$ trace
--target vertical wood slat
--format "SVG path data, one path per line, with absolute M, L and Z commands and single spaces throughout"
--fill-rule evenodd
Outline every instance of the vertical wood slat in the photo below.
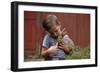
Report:
M 24 54 L 24 58 L 28 57 L 32 55 L 34 55 L 35 51 L 36 37 L 36 24 L 37 26 L 36 21 L 36 13 L 32 12 L 25 11 L 24 14 L 24 51 L 25 49 Z

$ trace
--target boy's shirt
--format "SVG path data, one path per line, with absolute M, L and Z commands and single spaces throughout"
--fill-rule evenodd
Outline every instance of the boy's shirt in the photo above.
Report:
M 51 36 L 50 34 L 46 34 L 43 40 L 43 42 L 42 46 L 48 49 L 49 48 L 57 43 L 57 40 L 52 37 Z M 58 48 L 57 52 L 53 53 L 54 54 L 49 54 L 50 59 L 52 60 L 56 60 L 65 59 L 65 55 L 66 55 L 63 49 L 64 48 Z M 64 38 L 65 41 L 66 39 L 66 43 L 71 43 L 73 46 L 73 41 L 67 36 L 69 35 L 65 35 Z

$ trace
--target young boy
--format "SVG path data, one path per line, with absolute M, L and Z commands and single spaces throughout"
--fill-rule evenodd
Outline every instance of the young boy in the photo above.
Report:
M 48 32 L 45 36 L 43 40 L 42 49 L 41 53 L 42 57 L 44 57 L 45 60 L 65 60 L 65 55 L 67 55 L 72 49 L 73 47 L 74 49 L 74 44 L 72 40 L 68 37 L 69 36 L 65 34 L 64 30 L 61 31 L 61 27 L 60 22 L 59 22 L 57 17 L 54 15 L 48 15 L 43 22 L 43 24 L 42 24 L 44 29 Z

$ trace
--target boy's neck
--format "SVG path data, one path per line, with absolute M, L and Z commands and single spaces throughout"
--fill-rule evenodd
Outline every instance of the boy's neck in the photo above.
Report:
M 49 35 L 56 40 L 59 38 L 57 37 L 55 37 L 50 34 Z

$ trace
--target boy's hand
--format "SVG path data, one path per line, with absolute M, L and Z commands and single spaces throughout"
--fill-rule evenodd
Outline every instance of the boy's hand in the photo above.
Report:
M 66 45 L 63 43 L 59 43 L 58 48 L 68 48 L 68 45 Z
M 57 52 L 58 48 L 58 43 L 55 44 L 57 45 L 52 46 L 48 49 L 48 53 L 53 53 Z
M 72 49 L 70 48 L 69 47 L 67 44 L 61 43 L 58 45 L 58 48 L 60 48 L 64 49 L 67 54 L 69 54 Z

